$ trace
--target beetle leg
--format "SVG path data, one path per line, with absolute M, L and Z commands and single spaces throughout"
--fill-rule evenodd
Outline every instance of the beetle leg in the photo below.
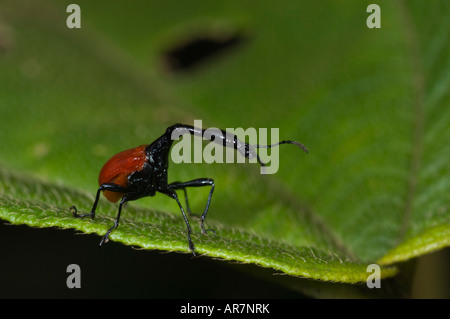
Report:
M 187 227 L 187 234 L 189 246 L 189 248 L 193 253 L 194 256 L 196 256 L 195 249 L 195 247 L 191 239 L 191 232 L 192 232 L 188 219 L 182 206 L 175 191 L 171 189 L 168 188 L 167 190 L 160 190 L 158 191 L 176 200 L 182 213 L 185 222 Z
M 189 215 L 189 217 L 195 217 L 199 219 L 201 217 L 193 213 L 192 212 L 190 208 L 187 193 L 187 191 L 185 187 L 183 187 L 179 189 L 183 189 L 181 190 L 183 190 L 185 198 L 186 209 L 185 209 L 186 211 Z M 174 182 L 167 186 L 170 188 L 174 189 L 178 189 L 178 188 L 175 187 L 175 185 L 183 184 L 182 183 L 177 181 L 178 182 Z
M 168 188 L 174 190 L 179 189 L 183 189 L 185 193 L 186 199 L 186 203 L 188 203 L 187 196 L 186 187 L 194 187 L 211 186 L 211 190 L 210 190 L 206 206 L 204 211 L 201 217 L 200 216 L 202 233 L 206 235 L 208 231 L 216 232 L 212 229 L 204 229 L 204 223 L 211 201 L 214 189 L 214 183 L 213 179 L 207 178 L 200 178 L 191 181 L 185 182 L 175 182 L 168 185 Z M 187 211 L 190 212 L 190 210 Z
M 101 185 L 97 191 L 95 200 L 92 208 L 90 213 L 80 214 L 78 214 L 77 209 L 74 205 L 70 208 L 74 217 L 77 218 L 81 218 L 89 216 L 93 219 L 95 218 L 95 213 L 99 200 L 101 191 L 107 190 L 109 191 L 122 193 L 126 193 L 127 191 L 125 188 L 119 185 L 112 183 L 106 183 Z
M 121 213 L 123 204 L 127 201 L 127 197 L 125 195 L 121 200 L 119 205 L 118 214 L 117 216 L 114 224 L 107 232 L 103 237 L 99 245 L 102 246 L 103 243 L 107 243 L 109 240 L 109 236 L 112 231 L 118 227 Z

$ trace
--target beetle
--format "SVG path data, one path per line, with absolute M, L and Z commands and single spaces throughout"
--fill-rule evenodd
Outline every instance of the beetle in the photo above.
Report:
M 212 229 L 205 229 L 204 224 L 210 205 L 215 186 L 213 178 L 199 178 L 185 182 L 176 182 L 168 183 L 169 153 L 174 140 L 185 134 L 189 134 L 202 137 L 227 147 L 232 147 L 240 152 L 248 159 L 256 157 L 261 166 L 265 166 L 254 148 L 268 148 L 284 144 L 295 144 L 308 153 L 307 147 L 296 141 L 286 140 L 270 145 L 251 145 L 238 140 L 235 135 L 220 129 L 216 129 L 213 134 L 206 134 L 208 129 L 202 129 L 183 124 L 174 124 L 166 129 L 165 133 L 148 145 L 142 145 L 119 153 L 113 156 L 105 163 L 100 172 L 98 180 L 99 187 L 90 213 L 79 214 L 75 206 L 70 207 L 74 218 L 90 217 L 94 219 L 101 191 L 109 201 L 114 202 L 120 201 L 117 216 L 114 224 L 101 239 L 100 246 L 107 242 L 112 231 L 118 227 L 123 205 L 127 202 L 154 195 L 158 192 L 166 195 L 176 200 L 180 209 L 186 225 L 189 248 L 195 257 L 195 247 L 191 239 L 192 231 L 185 211 L 177 195 L 176 190 L 184 190 L 187 212 L 192 215 L 188 204 L 186 188 L 191 187 L 200 187 L 209 186 L 210 190 L 204 211 L 200 218 L 202 234 L 207 234 Z

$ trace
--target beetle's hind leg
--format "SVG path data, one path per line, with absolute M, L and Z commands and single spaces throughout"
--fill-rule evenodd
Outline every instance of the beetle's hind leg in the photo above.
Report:
M 82 218 L 90 216 L 93 220 L 95 218 L 95 214 L 96 210 L 99 200 L 101 191 L 108 191 L 127 194 L 127 189 L 122 186 L 112 183 L 105 183 L 100 186 L 97 191 L 95 200 L 90 213 L 79 214 L 75 206 L 71 206 L 70 209 L 72 213 L 74 218 Z M 127 200 L 126 196 L 124 196 L 121 201 L 119 207 L 119 211 L 114 224 L 103 237 L 100 243 L 100 246 L 108 241 L 110 233 L 116 228 L 118 227 L 122 206 Z
M 102 243 L 107 243 L 109 240 L 109 236 L 112 231 L 118 227 L 121 213 L 123 204 L 128 200 L 126 196 L 124 196 L 120 202 L 117 216 L 114 224 L 107 232 L 102 238 L 99 245 L 101 246 L 104 244 Z
M 101 191 L 108 191 L 122 193 L 127 193 L 127 189 L 122 186 L 112 183 L 105 183 L 100 186 L 97 191 L 95 200 L 94 202 L 90 213 L 82 214 L 78 214 L 77 208 L 75 206 L 71 206 L 70 209 L 73 215 L 73 217 L 77 218 L 81 218 L 89 216 L 93 219 L 95 218 L 95 214 L 96 210 L 99 200 Z

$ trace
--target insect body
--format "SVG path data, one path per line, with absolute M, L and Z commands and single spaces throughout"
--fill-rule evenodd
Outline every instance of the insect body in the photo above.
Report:
M 215 185 L 213 179 L 207 178 L 200 178 L 185 182 L 176 182 L 168 183 L 169 152 L 173 142 L 173 135 L 180 136 L 187 133 L 204 137 L 228 147 L 232 147 L 241 152 L 247 158 L 257 157 L 258 162 L 264 166 L 254 148 L 277 146 L 281 144 L 295 144 L 307 152 L 306 148 L 300 143 L 293 141 L 283 141 L 276 144 L 264 146 L 257 145 L 253 146 L 239 141 L 235 135 L 230 135 L 227 131 L 219 130 L 214 134 L 214 138 L 210 135 L 204 134 L 205 130 L 182 124 L 176 124 L 167 128 L 165 133 L 149 145 L 143 145 L 118 153 L 108 160 L 101 170 L 99 176 L 99 187 L 90 214 L 78 214 L 76 207 L 71 207 L 74 217 L 79 218 L 89 216 L 94 219 L 101 191 L 109 201 L 116 202 L 120 200 L 117 217 L 114 224 L 102 238 L 100 245 L 107 242 L 112 231 L 118 227 L 123 204 L 144 197 L 153 196 L 158 192 L 175 199 L 178 204 L 186 224 L 189 248 L 195 256 L 195 247 L 191 239 L 191 228 L 185 211 L 175 191 L 180 190 L 185 191 L 187 213 L 190 213 L 187 198 L 186 187 L 196 187 L 211 186 L 206 206 L 200 218 L 202 234 L 207 234 L 210 229 L 205 229 L 204 224 L 211 200 Z

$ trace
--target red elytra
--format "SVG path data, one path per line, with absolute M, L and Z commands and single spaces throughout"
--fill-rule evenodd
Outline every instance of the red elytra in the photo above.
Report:
M 121 186 L 127 188 L 128 176 L 135 172 L 143 169 L 146 159 L 145 148 L 149 145 L 141 145 L 141 146 L 120 152 L 110 158 L 105 164 L 101 170 L 98 179 L 99 185 L 107 183 L 113 183 Z M 110 202 L 116 202 L 124 196 L 124 193 L 105 191 L 102 193 Z

